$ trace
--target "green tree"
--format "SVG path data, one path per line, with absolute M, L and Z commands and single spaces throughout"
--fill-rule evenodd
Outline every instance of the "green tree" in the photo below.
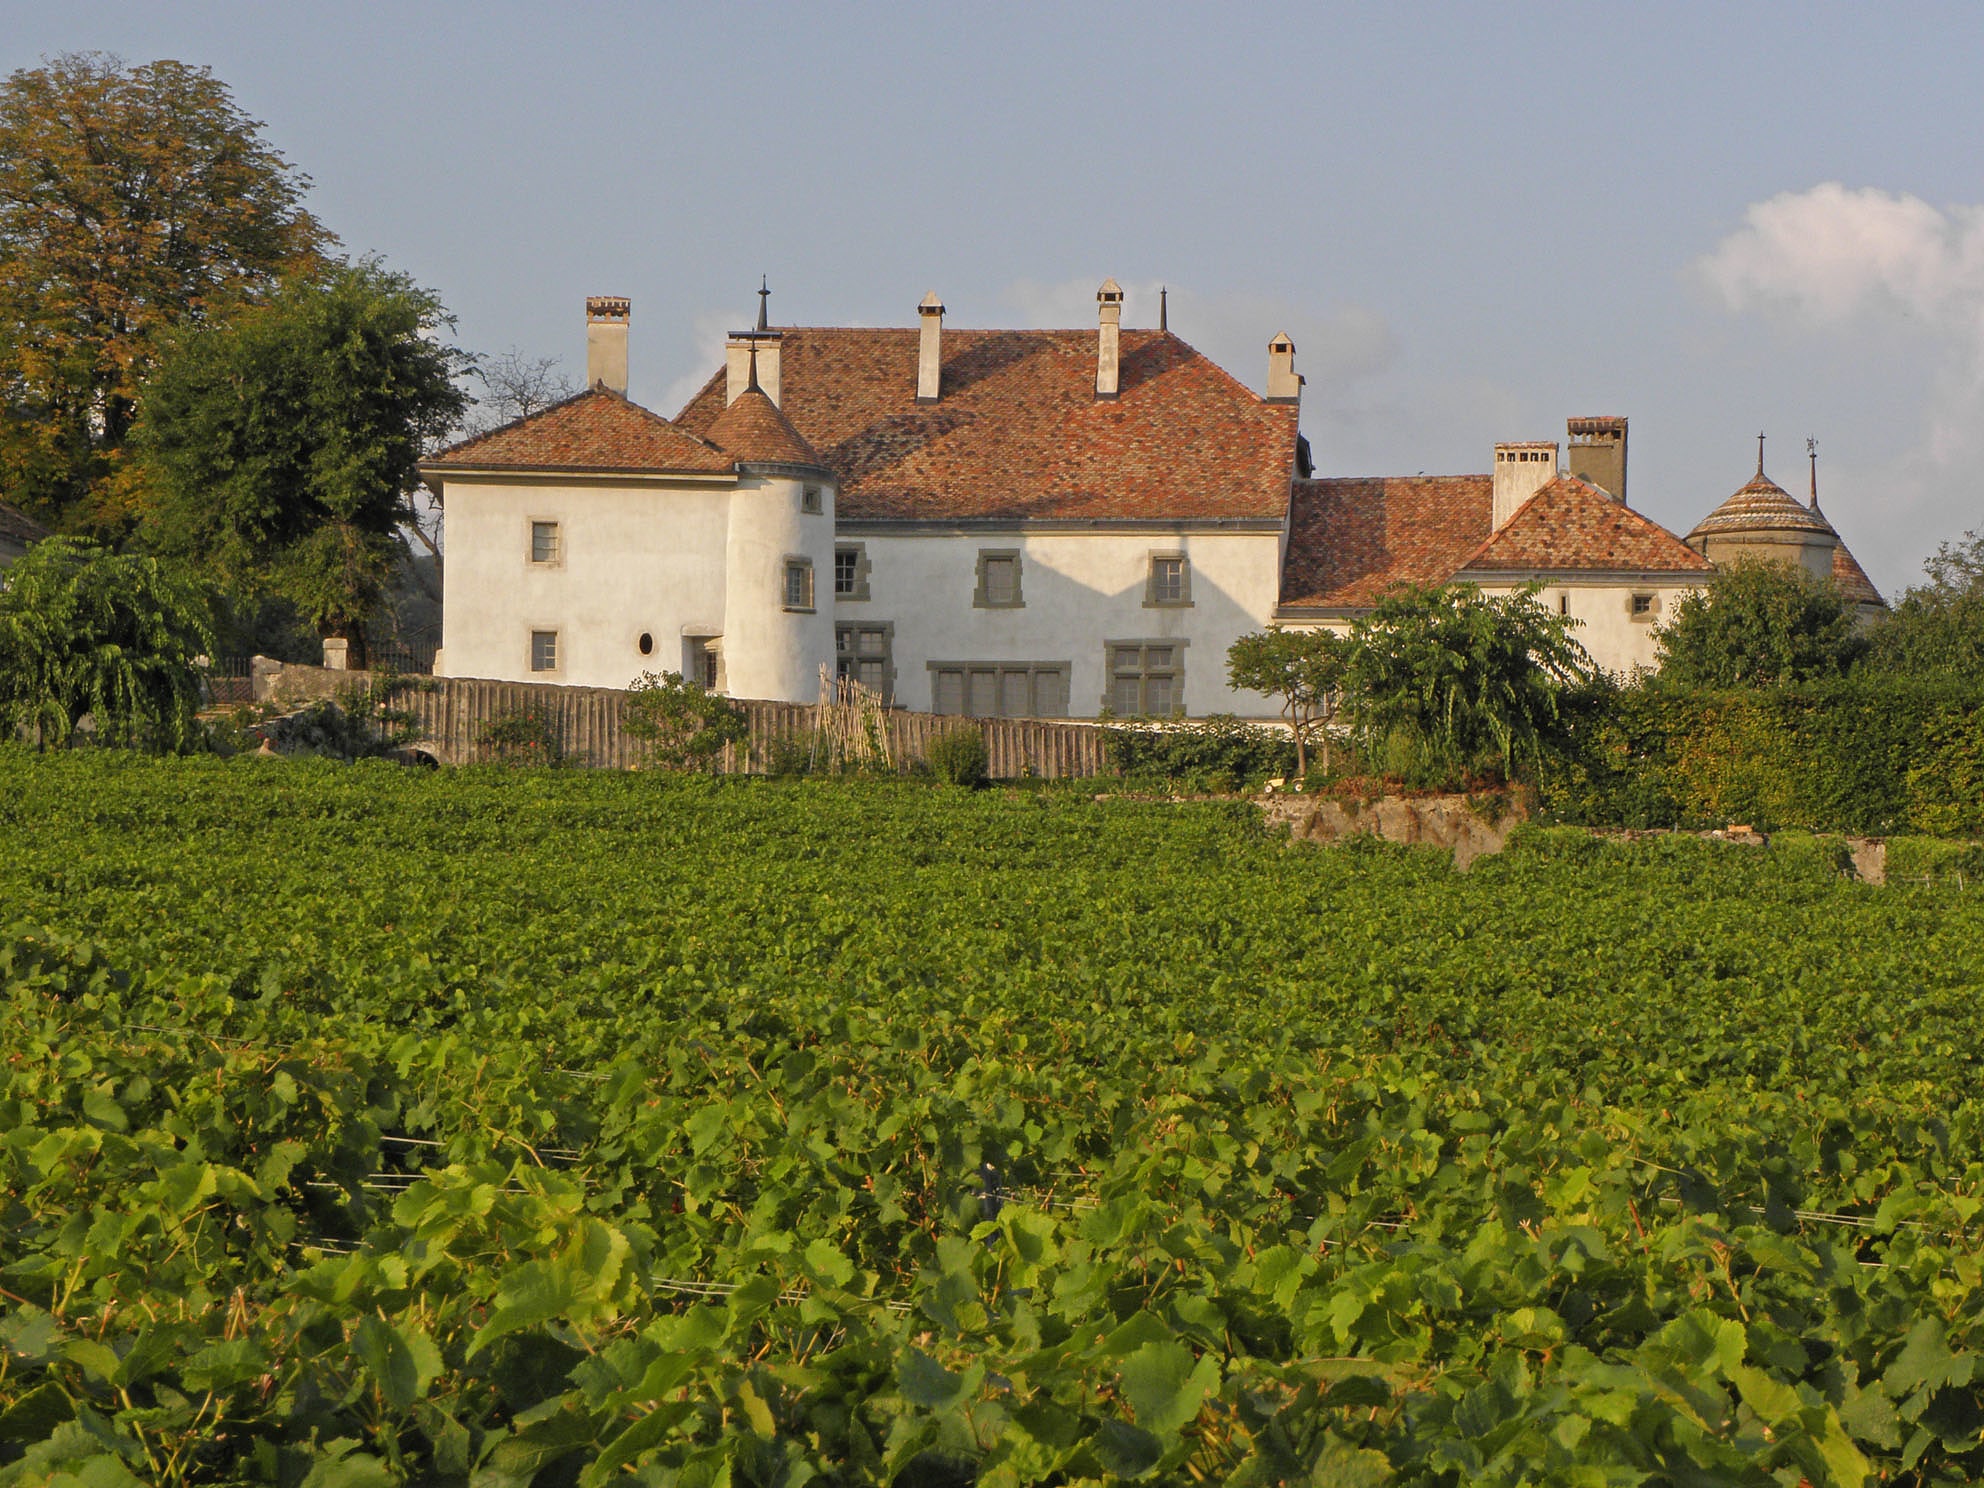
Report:
M 1589 681 L 1595 669 L 1571 632 L 1577 622 L 1546 609 L 1536 598 L 1536 584 L 1505 595 L 1487 595 L 1471 583 L 1440 587 L 1402 586 L 1388 593 L 1351 631 L 1352 657 L 1346 676 L 1347 712 L 1368 759 L 1416 784 L 1441 784 L 1497 765 L 1507 775 L 1535 756 L 1546 731 L 1556 724 L 1564 689 Z
M 1970 532 L 1957 544 L 1944 542 L 1923 566 L 1928 582 L 1907 590 L 1888 615 L 1879 620 L 1867 636 L 1869 666 L 1887 673 L 1917 676 L 1949 676 L 1967 679 L 1984 678 L 1984 530 Z
M 1764 686 L 1844 675 L 1864 649 L 1852 609 L 1829 580 L 1820 580 L 1793 565 L 1743 558 L 1721 566 L 1705 588 L 1689 594 L 1676 605 L 1672 619 L 1657 630 L 1659 677 L 1686 686 L 1721 687 Z
M 37 545 L 0 575 L 0 724 L 9 735 L 26 730 L 45 745 L 65 746 L 86 714 L 94 721 L 97 742 L 161 751 L 185 750 L 196 739 L 200 658 L 212 649 L 211 607 L 206 586 L 152 557 L 111 554 L 90 541 L 53 536 Z
M 630 736 L 647 741 L 652 759 L 668 767 L 714 771 L 723 748 L 749 738 L 749 722 L 744 709 L 729 699 L 709 691 L 677 672 L 649 672 L 634 680 L 623 706 L 623 727 Z
M 466 399 L 456 381 L 469 359 L 433 337 L 450 322 L 435 296 L 370 261 L 288 281 L 266 303 L 246 307 L 226 322 L 190 329 L 172 337 L 145 389 L 135 436 L 153 501 L 149 538 L 163 551 L 193 559 L 233 590 L 278 595 L 320 632 L 351 641 L 355 666 L 365 664 L 365 626 L 404 547 L 420 452 L 458 419 Z
M 1328 630 L 1294 631 L 1275 627 L 1240 637 L 1228 650 L 1229 684 L 1236 689 L 1256 691 L 1277 699 L 1292 734 L 1297 754 L 1296 776 L 1307 775 L 1307 750 L 1312 739 L 1320 744 L 1325 775 L 1331 768 L 1330 728 L 1338 712 L 1353 656 L 1348 636 Z
M 308 184 L 261 136 L 261 125 L 236 107 L 226 87 L 207 70 L 165 60 L 130 68 L 104 54 L 83 52 L 15 72 L 0 87 L 0 487 L 20 507 L 57 527 L 114 534 L 128 526 L 134 496 L 124 450 L 140 389 L 164 332 L 272 290 L 280 273 L 312 264 L 333 240 L 300 203 Z

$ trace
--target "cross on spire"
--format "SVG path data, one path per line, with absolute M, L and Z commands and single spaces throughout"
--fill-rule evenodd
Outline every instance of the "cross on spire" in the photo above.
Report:
M 748 377 L 745 392 L 762 392 L 758 381 L 756 344 L 755 340 L 750 343 L 748 354 Z
M 769 331 L 768 318 L 768 276 L 761 276 L 761 289 L 757 292 L 760 299 L 756 329 L 760 334 Z
M 1764 454 L 1765 434 L 1761 431 L 1758 436 L 1758 453 L 1757 474 L 1760 478 L 1764 473 Z
M 1807 443 L 1810 466 L 1810 507 L 1815 512 L 1819 510 L 1819 505 L 1816 482 L 1817 441 L 1815 437 L 1808 437 Z

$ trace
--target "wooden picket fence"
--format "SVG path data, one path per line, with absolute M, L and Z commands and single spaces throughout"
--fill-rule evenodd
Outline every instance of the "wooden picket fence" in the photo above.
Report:
M 492 760 L 500 752 L 481 742 L 492 724 L 527 713 L 543 719 L 569 761 L 600 768 L 637 769 L 647 762 L 646 744 L 622 731 L 625 691 L 470 679 L 411 677 L 396 692 L 388 706 L 410 715 L 422 735 L 413 747 L 446 765 Z M 880 750 L 897 769 L 925 759 L 932 739 L 967 723 L 979 730 L 986 744 L 993 778 L 1084 778 L 1109 773 L 1100 729 L 1092 724 L 1068 721 L 992 718 L 966 719 L 892 710 L 874 715 Z M 832 735 L 847 732 L 845 713 L 832 705 L 740 700 L 749 722 L 748 742 L 724 750 L 718 768 L 727 773 L 767 773 L 780 763 L 833 752 Z M 258 684 L 258 693 L 277 702 L 299 702 L 371 683 L 372 675 L 288 664 Z

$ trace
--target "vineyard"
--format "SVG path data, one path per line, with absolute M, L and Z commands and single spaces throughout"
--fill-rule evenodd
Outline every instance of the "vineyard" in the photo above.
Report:
M 1825 840 L 1779 838 L 1767 852 L 1678 838 L 1617 845 L 1533 830 L 1462 877 L 1439 856 L 1367 843 L 1327 850 L 1276 840 L 1243 803 L 1153 803 L 1042 789 L 968 792 L 913 783 L 667 779 L 642 774 L 0 754 L 0 1485 L 253 1482 L 331 1488 L 404 1482 L 504 1485 L 889 1483 L 1750 1484 L 1970 1483 L 1984 1476 L 1984 896 L 1974 878 L 1861 885 Z

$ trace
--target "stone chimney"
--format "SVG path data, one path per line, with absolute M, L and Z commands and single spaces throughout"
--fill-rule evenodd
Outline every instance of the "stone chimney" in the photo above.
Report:
M 586 302 L 587 328 L 587 385 L 602 386 L 625 397 L 628 385 L 628 334 L 630 314 L 630 299 L 616 296 L 590 296 Z
M 1627 419 L 1623 417 L 1570 418 L 1567 423 L 1568 445 L 1567 458 L 1569 473 L 1605 491 L 1622 505 L 1627 504 Z
M 1494 531 L 1500 531 L 1526 502 L 1558 475 L 1558 444 L 1553 441 L 1498 442 L 1494 448 L 1494 462 L 1492 484 L 1492 523 Z
M 1299 403 L 1301 388 L 1305 380 L 1294 370 L 1295 345 L 1285 332 L 1271 339 L 1268 347 L 1270 360 L 1266 394 L 1267 401 L 1274 403 Z
M 753 330 L 732 333 L 726 343 L 726 407 L 749 386 L 753 347 L 756 353 L 756 374 L 758 387 L 776 406 L 782 402 L 781 357 L 782 333 L 772 330 L 768 322 L 768 286 L 761 283 L 759 308 L 756 326 Z
M 918 403 L 936 403 L 940 396 L 941 368 L 941 331 L 945 308 L 933 290 L 926 295 L 918 307 L 920 327 L 917 396 Z
M 1097 292 L 1099 327 L 1096 394 L 1099 399 L 1113 399 L 1118 395 L 1120 367 L 1120 324 L 1122 309 L 1123 291 L 1111 276 L 1106 279 Z

